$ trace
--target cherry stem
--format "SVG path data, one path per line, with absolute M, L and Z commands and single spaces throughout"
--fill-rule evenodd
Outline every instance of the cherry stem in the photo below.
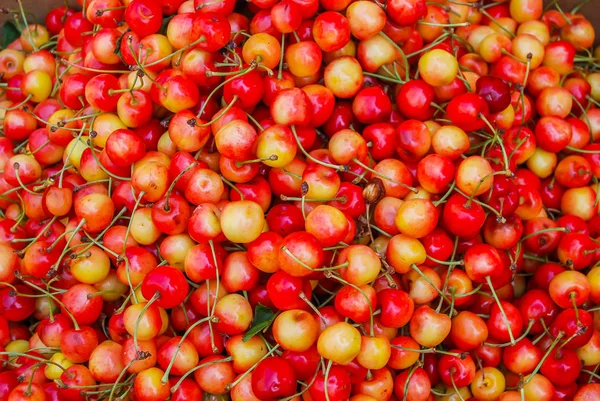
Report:
M 70 318 L 72 320 L 73 326 L 76 330 L 80 330 L 80 326 L 75 318 L 66 306 L 51 293 L 32 283 L 26 280 L 22 280 L 24 284 L 25 284 L 39 291 L 49 297 L 59 305 L 60 305 Z M 23 279 L 19 272 L 15 272 L 16 277 Z
M 246 115 L 249 120 L 261 131 L 265 130 L 264 129 L 262 125 L 250 114 L 247 112 L 245 112 Z
M 290 128 L 296 140 L 298 147 L 306 157 L 308 159 L 314 162 L 323 166 L 331 168 L 338 171 L 347 171 L 349 170 L 348 166 L 342 165 L 336 165 L 321 161 L 317 159 L 311 155 L 304 149 L 298 136 L 294 124 Z
M 70 164 L 70 157 L 72 154 L 76 146 L 72 146 L 67 155 L 66 160 L 67 161 L 68 161 L 63 167 L 60 172 L 58 186 L 60 188 L 62 188 L 63 175 L 67 168 Z M 86 123 L 84 123 L 78 134 L 76 138 L 75 138 L 77 142 L 81 140 L 81 136 L 82 136 L 84 132 L 86 127 Z
M 380 35 L 388 41 L 394 47 L 395 47 L 400 54 L 403 60 L 406 77 L 405 78 L 405 82 L 407 82 L 410 80 L 409 73 L 410 68 L 409 65 L 407 57 L 401 47 L 396 43 L 386 34 L 382 31 L 380 31 L 379 34 Z
M 504 146 L 504 142 L 500 136 L 498 132 L 483 113 L 480 113 L 480 117 L 485 123 L 491 131 L 494 137 L 492 144 L 493 144 L 497 141 L 500 147 L 503 158 L 504 164 L 504 172 L 507 176 L 511 176 L 513 173 L 509 169 L 509 159 L 506 150 Z
M 131 35 L 127 39 L 128 48 L 131 53 L 134 60 L 139 70 L 137 73 L 138 75 L 141 74 L 148 77 L 152 83 L 156 85 L 163 93 L 167 92 L 165 87 L 160 84 L 147 73 L 139 59 L 139 55 L 135 51 L 132 44 L 132 39 Z M 146 51 L 146 60 L 149 55 L 149 51 Z M 143 47 L 140 47 L 140 54 Z M 170 55 L 166 57 L 172 57 Z
M 454 389 L 455 393 L 461 401 L 465 401 L 465 400 L 459 390 L 454 380 L 454 372 L 450 372 L 450 377 L 452 385 Z
M 284 398 L 283 398 L 279 401 L 290 401 L 295 398 L 297 397 L 301 397 L 304 393 L 310 389 L 316 380 L 317 378 L 317 374 L 313 375 L 312 379 L 307 385 L 301 382 L 299 383 L 305 387 L 299 392 L 291 396 Z
M 305 302 L 307 303 L 307 304 L 323 322 L 323 323 L 327 323 L 327 322 L 318 309 L 306 296 L 303 292 L 300 292 L 299 297 L 301 299 Z
M 217 261 L 216 253 L 213 241 L 212 239 L 208 241 L 211 250 L 212 256 L 216 271 L 216 279 L 215 294 L 211 310 L 210 311 L 209 316 L 213 316 L 216 309 L 217 303 L 219 299 L 220 276 L 219 269 L 219 265 Z M 212 327 L 212 323 L 213 322 L 209 321 L 209 328 L 211 341 L 211 345 L 214 352 L 217 348 L 214 342 L 214 333 Z M 207 288 L 208 290 L 207 299 L 210 300 L 210 288 L 207 280 Z
M 94 243 L 98 243 L 98 242 L 102 237 L 114 224 L 125 212 L 127 210 L 124 206 L 113 218 L 111 222 L 107 225 L 108 226 L 95 237 L 97 238 L 92 239 L 93 242 L 89 244 L 80 244 L 76 246 L 86 245 L 83 249 L 78 252 L 80 254 L 89 250 Z M 90 236 L 84 230 L 84 233 L 88 239 Z
M 160 293 L 156 292 L 152 297 L 143 307 L 141 311 L 140 311 L 138 315 L 135 323 L 133 336 L 135 349 L 139 350 L 137 335 L 139 325 L 144 314 L 150 306 L 160 298 Z
M 40 357 L 36 357 L 36 356 L 24 353 L 16 352 L 0 352 L 0 355 L 6 355 L 10 357 L 23 357 L 37 361 L 43 364 L 50 364 L 56 366 L 62 370 L 64 372 L 66 372 L 66 369 L 64 367 L 57 363 Z
M 405 57 L 410 58 L 421 53 L 425 52 L 434 47 L 445 40 L 450 35 L 446 32 L 441 35 L 434 41 L 428 45 L 412 53 L 407 54 Z
M 384 236 L 390 238 L 394 237 L 393 236 L 382 229 L 375 225 L 370 222 L 369 223 L 369 227 L 373 229 Z
M 281 53 L 279 64 L 278 73 L 277 77 L 279 81 L 280 80 L 282 79 L 283 66 L 284 54 L 285 38 L 285 34 L 282 34 L 281 45 Z
M 133 293 L 133 298 L 136 304 L 138 301 L 137 296 L 133 290 L 133 287 L 130 275 L 130 266 L 128 257 L 126 255 L 126 249 L 131 229 L 132 224 L 134 219 L 133 218 L 145 193 L 144 191 L 141 191 L 132 211 L 131 216 L 132 217 L 129 222 L 126 231 L 122 251 L 126 265 L 126 273 L 128 284 L 130 289 Z
M 114 257 L 117 258 L 119 257 L 119 254 L 108 248 L 102 244 L 95 238 L 94 238 L 84 231 L 85 236 L 87 237 L 90 242 L 90 245 L 94 245 L 101 249 L 105 252 L 108 253 Z M 109 228 L 112 226 L 108 226 Z
M 112 401 L 113 399 L 114 394 L 116 390 L 120 385 L 119 386 L 120 381 L 131 366 L 136 362 L 140 360 L 136 357 L 131 361 L 123 368 L 112 386 L 111 391 L 110 390 L 108 401 Z
M 565 346 L 572 340 L 580 335 L 584 333 L 587 328 L 586 326 L 581 326 L 581 324 L 578 317 L 577 318 L 578 322 L 578 326 L 582 328 L 583 329 L 580 329 L 565 340 L 558 348 L 558 350 L 562 349 Z
M 448 197 L 450 196 L 456 185 L 456 181 L 453 181 L 450 186 L 447 192 L 438 200 L 433 203 L 435 207 L 436 207 L 445 202 Z
M 568 25 L 572 25 L 572 21 L 564 12 L 558 3 L 558 1 L 557 0 L 553 0 L 550 4 L 550 6 L 552 6 L 556 8 L 556 9 L 561 15 L 564 18 Z
M 177 354 L 178 354 L 185 339 L 191 332 L 194 328 L 203 323 L 207 321 L 213 319 L 217 319 L 210 316 L 199 320 L 190 326 L 181 337 L 179 342 L 175 350 L 174 355 L 166 369 L 164 374 L 161 379 L 162 384 L 166 384 L 169 378 L 169 374 L 175 362 Z
M 64 64 L 69 65 L 68 66 L 87 71 L 98 73 L 124 74 L 128 74 L 132 71 L 126 70 L 105 70 L 86 67 L 84 65 L 80 65 L 67 61 L 69 60 L 63 59 L 61 57 L 60 61 Z M 81 59 L 77 59 L 79 60 L 75 60 L 75 62 L 79 62 L 83 60 Z
M 13 166 L 15 174 L 15 176 L 18 182 L 20 187 L 25 191 L 35 196 L 38 196 L 38 194 L 27 187 L 22 181 L 20 177 L 19 170 L 20 166 L 18 162 L 15 162 Z
M 471 206 L 470 205 L 469 201 L 477 204 L 484 208 L 488 209 L 489 210 L 496 215 L 497 219 L 501 222 L 503 223 L 505 222 L 505 218 L 500 214 L 501 213 L 489 205 L 474 198 L 470 198 L 470 196 L 466 194 L 459 189 L 455 188 L 456 191 L 460 194 L 467 198 L 467 201 L 464 206 L 467 208 Z
M 244 165 L 249 164 L 258 163 L 266 161 L 276 161 L 278 160 L 278 156 L 274 154 L 266 158 L 261 158 L 243 161 L 236 161 L 235 163 L 236 167 L 240 168 Z
M 100 161 L 96 153 L 96 149 L 94 146 L 94 138 L 97 136 L 96 131 L 90 132 L 89 142 L 88 146 L 96 163 L 108 176 L 113 178 L 119 181 L 131 181 L 131 177 L 122 177 L 110 172 Z
M 239 99 L 238 95 L 234 95 L 231 102 L 223 109 L 214 116 L 213 119 L 205 123 L 198 125 L 198 127 L 207 127 L 209 126 L 220 119 L 223 115 L 232 108 Z
M 204 367 L 209 366 L 215 364 L 233 361 L 233 357 L 230 356 L 225 358 L 213 361 L 208 362 L 198 365 L 187 372 L 183 375 L 175 385 L 171 387 L 171 393 L 174 393 L 179 387 L 185 379 L 196 371 Z
M 217 91 L 228 83 L 244 75 L 257 68 L 257 64 L 253 63 L 247 68 L 240 71 L 236 74 L 225 80 L 216 86 L 206 98 L 204 102 L 197 115 L 198 119 L 204 112 L 204 108 L 208 105 L 209 101 L 217 92 Z
M 469 197 L 465 207 L 470 207 L 471 202 L 473 202 L 475 197 L 481 186 L 487 179 L 492 177 L 498 175 L 512 176 L 514 174 L 509 170 L 497 171 L 489 174 L 485 176 L 481 179 L 480 180 L 475 188 Z M 502 217 L 497 210 L 496 213 L 498 217 Z
M 543 229 L 531 233 L 527 235 L 523 236 L 519 242 L 522 243 L 527 240 L 531 238 L 545 233 L 552 232 L 563 232 L 567 233 L 570 231 L 568 228 L 562 227 L 551 227 Z
M 206 42 L 206 38 L 202 35 L 200 38 L 195 41 L 190 43 L 182 48 L 175 51 L 168 55 L 154 61 L 150 63 L 144 65 L 145 68 L 151 67 L 160 63 L 176 55 L 177 54 L 185 52 L 188 49 L 200 43 Z
M 229 391 L 239 383 L 249 374 L 257 367 L 260 362 L 269 357 L 278 349 L 280 345 L 276 344 L 274 347 L 269 350 L 267 354 L 266 354 L 252 366 L 235 379 L 234 381 L 226 386 L 226 391 Z
M 409 372 L 407 377 L 406 382 L 404 385 L 403 391 L 404 395 L 403 397 L 403 401 L 407 401 L 408 393 L 408 389 L 412 376 L 416 370 L 418 366 L 416 364 L 412 366 Z
M 176 184 L 181 177 L 187 172 L 194 167 L 198 165 L 198 163 L 196 162 L 192 162 L 176 176 L 171 184 L 168 189 L 165 195 L 165 204 L 163 209 L 167 212 L 171 211 L 170 210 L 169 201 L 169 197 L 172 192 L 174 189 Z
M 589 154 L 600 154 L 600 150 L 589 150 L 576 148 L 571 146 L 567 146 L 566 149 L 571 151 L 574 152 Z
M 428 259 L 438 264 L 443 265 L 451 266 L 460 265 L 464 265 L 464 261 L 463 260 L 455 261 L 444 261 L 434 258 L 429 255 L 426 255 L 427 259 Z
M 315 269 L 309 266 L 297 257 L 285 246 L 284 246 L 280 249 L 283 251 L 293 259 L 294 259 L 294 261 L 302 266 L 308 270 L 313 271 L 317 271 L 320 269 Z
M 529 135 L 526 135 L 524 138 L 520 139 L 514 148 L 514 150 L 513 148 L 508 156 L 508 158 L 509 164 L 513 157 L 516 153 L 521 147 L 529 138 Z
M 71 237 L 68 240 L 56 263 L 52 266 L 48 273 L 49 276 L 52 276 L 57 271 L 59 267 L 63 257 L 69 252 L 69 246 L 76 234 L 81 228 L 85 223 L 85 219 L 81 219 L 79 223 L 74 229 L 70 231 L 66 231 L 57 238 L 54 243 L 49 246 L 46 250 L 52 251 L 53 248 L 58 244 L 60 239 L 68 233 L 72 233 Z
M 545 361 L 551 353 L 565 333 L 560 332 L 559 333 L 548 349 L 545 354 L 537 365 L 535 369 L 529 375 L 527 379 L 523 382 L 519 382 L 517 386 L 518 389 L 521 389 L 530 382 L 532 378 L 536 375 Z
M 29 139 L 26 139 L 18 145 L 13 149 L 13 153 L 17 154 L 18 152 L 19 154 L 20 150 L 26 146 L 28 145 Z M 29 114 L 34 114 L 32 113 L 31 113 Z
M 448 299 L 445 293 L 441 291 L 441 289 L 434 285 L 430 279 L 421 271 L 417 265 L 413 263 L 409 266 L 420 275 L 437 293 L 449 304 L 453 302 Z
M 36 237 L 25 247 L 17 253 L 23 255 L 33 244 L 37 242 L 37 240 L 43 236 L 48 230 L 51 226 L 58 218 L 57 216 L 54 216 L 44 227 Z
M 369 307 L 370 319 L 370 337 L 374 337 L 374 313 L 372 304 L 370 299 L 366 293 L 359 287 L 349 282 L 330 271 L 324 273 L 325 277 L 330 279 L 332 278 L 338 281 L 343 284 L 351 287 L 360 292 L 365 298 Z
M 592 377 L 590 378 L 593 378 L 600 379 L 600 375 L 596 373 L 586 369 L 581 369 L 581 372 L 586 373 Z M 598 367 L 598 365 L 596 365 L 595 368 L 596 370 Z
M 480 284 L 472 290 L 468 292 L 460 294 L 454 295 L 454 298 L 462 298 L 470 296 L 475 294 L 479 292 L 481 289 L 483 285 L 484 284 Z
M 302 177 L 301 176 L 289 171 L 282 167 L 281 170 L 286 174 L 296 179 L 301 181 L 302 179 Z
M 497 304 L 505 322 L 509 336 L 511 345 L 515 345 L 515 341 L 511 326 L 505 311 L 496 293 L 490 277 L 486 275 L 486 281 L 490 289 L 492 296 Z
M 516 35 L 499 23 L 498 23 L 496 19 L 491 16 L 485 9 L 481 8 L 479 9 L 480 13 L 487 17 L 495 24 L 505 32 L 509 35 L 510 38 L 514 38 L 515 36 Z
M 389 345 L 393 348 L 406 352 L 412 352 L 422 354 L 438 354 L 447 355 L 459 358 L 464 360 L 468 354 L 467 352 L 461 353 L 451 352 L 438 349 L 434 347 L 430 348 L 420 349 L 406 348 L 401 346 L 393 345 Z
M 528 325 L 528 326 L 523 334 L 518 338 L 514 341 L 517 343 L 525 338 L 528 334 L 535 322 L 533 319 L 530 319 Z M 498 344 L 494 343 L 490 343 L 484 342 L 485 347 L 486 346 L 493 347 L 498 347 L 500 348 L 510 346 L 515 344 L 508 343 Z
M 242 201 L 245 198 L 243 193 L 240 189 L 235 186 L 236 185 L 225 178 L 225 177 L 221 175 L 221 180 L 230 187 L 238 193 Z
M 347 201 L 347 197 L 343 196 L 344 197 L 339 197 L 324 199 L 304 198 L 305 202 L 328 202 L 332 201 L 345 202 Z M 295 197 L 289 197 L 285 195 L 280 195 L 280 199 L 283 201 L 301 201 L 304 199 L 303 198 Z
M 394 180 L 382 174 L 368 166 L 356 158 L 354 158 L 353 161 L 362 167 L 374 174 L 378 176 L 395 184 L 410 190 L 411 191 L 416 194 L 420 193 L 419 192 L 417 188 L 408 185 Z
M 26 36 L 28 40 L 28 41 L 36 53 L 39 50 L 32 37 L 33 33 L 29 30 L 29 25 L 27 20 L 25 11 L 21 0 L 18 0 L 19 9 L 24 25 L 25 23 L 25 28 L 23 28 L 27 31 Z M 36 26 L 36 36 L 37 34 L 37 24 Z
M 405 81 L 393 78 L 394 77 L 389 77 L 382 75 L 374 73 L 366 72 L 367 71 L 363 72 L 363 76 L 364 75 L 373 77 L 386 81 L 399 84 L 403 84 L 406 82 Z

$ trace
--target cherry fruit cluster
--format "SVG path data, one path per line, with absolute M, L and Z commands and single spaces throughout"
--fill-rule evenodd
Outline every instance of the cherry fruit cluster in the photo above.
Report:
M 79 9 L 57 7 L 39 24 L 19 1 L 0 11 L 10 15 L 20 33 L 0 54 L 0 401 L 161 401 L 165 400 L 298 401 L 600 401 L 600 48 L 594 49 L 595 29 L 581 12 L 536 0 L 247 0 L 79 0 Z

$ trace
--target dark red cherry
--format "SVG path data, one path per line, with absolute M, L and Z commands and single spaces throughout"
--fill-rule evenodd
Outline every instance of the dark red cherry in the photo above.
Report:
M 509 106 L 511 102 L 510 87 L 508 83 L 502 79 L 492 76 L 481 76 L 476 83 L 476 93 L 480 95 L 487 104 L 489 108 L 490 113 L 494 114 L 503 111 Z

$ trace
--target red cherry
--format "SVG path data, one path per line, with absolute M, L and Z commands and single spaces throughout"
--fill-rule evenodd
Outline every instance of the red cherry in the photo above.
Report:
M 265 401 L 269 401 L 290 396 L 296 392 L 296 372 L 288 360 L 278 357 L 270 357 L 259 362 L 252 374 L 252 390 L 256 396 Z
M 162 8 L 160 3 L 149 0 L 132 0 L 127 6 L 124 14 L 124 18 L 128 26 L 133 32 L 141 37 L 147 36 L 158 32 L 162 24 Z
M 316 374 L 316 378 L 309 390 L 309 392 L 313 400 L 318 401 L 325 401 L 328 399 L 332 401 L 342 401 L 349 398 L 352 389 L 350 376 L 343 366 L 332 366 L 327 375 L 322 371 Z
M 481 116 L 488 118 L 489 109 L 482 96 L 474 93 L 465 93 L 459 95 L 451 100 L 447 107 L 448 116 L 453 124 L 466 131 L 475 131 L 481 129 L 485 126 L 485 121 Z
M 159 266 L 146 275 L 141 285 L 142 293 L 146 299 L 151 299 L 159 294 L 154 304 L 160 307 L 168 309 L 172 308 L 182 303 L 187 297 L 189 286 L 185 277 L 179 269 L 169 266 Z

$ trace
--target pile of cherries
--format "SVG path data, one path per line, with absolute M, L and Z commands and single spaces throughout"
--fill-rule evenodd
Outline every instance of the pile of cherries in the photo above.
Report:
M 12 8 L 0 9 L 12 18 L 21 35 L 0 53 L 0 401 L 220 401 L 600 401 L 600 48 L 594 49 L 595 30 L 579 9 L 564 10 L 555 2 L 545 7 L 541 0 L 245 0 L 79 0 L 80 9 L 54 8 L 39 25 L 17 0 Z

